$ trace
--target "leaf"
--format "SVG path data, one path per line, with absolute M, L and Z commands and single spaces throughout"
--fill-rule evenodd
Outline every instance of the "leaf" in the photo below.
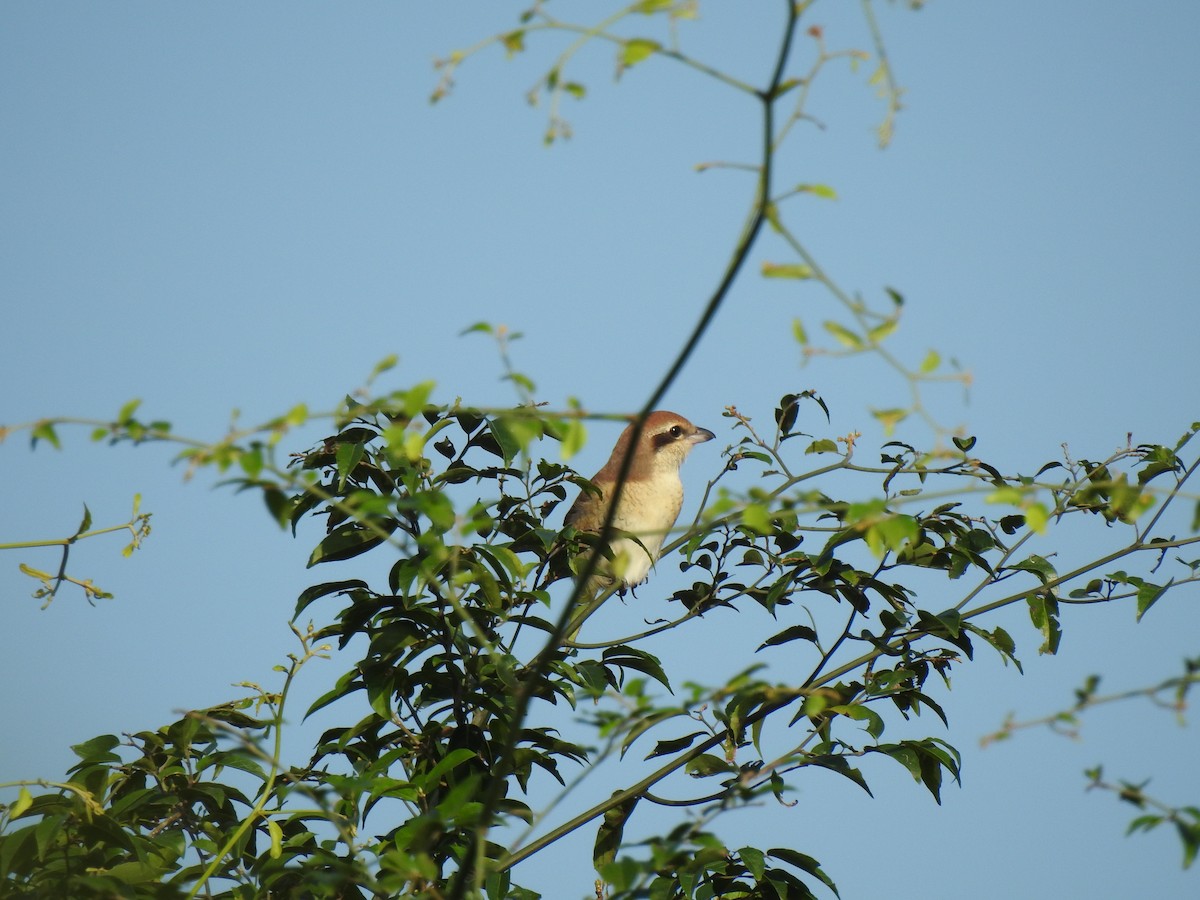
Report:
M 100 762 L 104 763 L 120 761 L 120 757 L 111 751 L 120 744 L 120 740 L 112 734 L 105 734 L 93 738 L 80 744 L 72 745 L 70 749 L 86 764 Z
M 45 421 L 36 424 L 31 431 L 31 447 L 36 447 L 39 440 L 44 440 L 56 449 L 61 449 L 61 444 L 54 426 L 51 422 Z
M 1045 534 L 1049 521 L 1049 514 L 1044 504 L 1035 501 L 1024 508 L 1024 518 L 1025 522 L 1034 533 L 1041 534 Z
M 642 38 L 632 38 L 624 42 L 620 56 L 620 64 L 622 68 L 631 67 L 648 58 L 661 49 L 661 45 L 656 41 Z
M 882 557 L 886 551 L 900 551 L 907 545 L 915 543 L 920 533 L 920 526 L 913 516 L 902 514 L 894 514 L 879 519 L 868 526 L 863 539 L 876 557 Z
M 756 650 L 760 650 L 769 646 L 776 646 L 796 640 L 804 640 L 816 643 L 818 638 L 817 632 L 809 626 L 803 625 L 795 625 L 787 628 L 764 641 Z
M 1029 572 L 1035 574 L 1042 583 L 1046 584 L 1057 577 L 1057 573 L 1053 565 L 1043 557 L 1033 554 L 1023 560 L 1010 566 L 1011 569 Z
M 830 754 L 825 754 L 820 756 L 812 757 L 805 761 L 803 765 L 813 765 L 830 770 L 844 776 L 855 783 L 871 796 L 873 795 L 865 779 L 859 770 L 851 766 L 844 757 Z
M 809 341 L 807 333 L 800 319 L 797 318 L 792 321 L 792 331 L 794 339 L 802 346 L 807 346 Z
M 761 264 L 761 275 L 768 278 L 782 278 L 804 280 L 814 278 L 814 273 L 811 267 L 801 264 L 777 264 L 765 261 Z
M 569 460 L 579 452 L 586 443 L 586 430 L 581 419 L 571 419 L 566 422 L 566 426 L 561 443 L 561 453 L 564 461 Z
M 873 738 L 878 739 L 884 731 L 885 725 L 883 718 L 877 713 L 865 705 L 856 703 L 854 704 L 838 705 L 829 707 L 829 711 L 842 715 L 855 721 L 864 722 L 867 733 Z
M 341 491 L 345 489 L 346 480 L 362 460 L 366 449 L 362 443 L 354 442 L 338 443 L 335 455 L 338 483 L 338 490 Z
M 929 350 L 920 366 L 920 372 L 924 374 L 932 373 L 941 365 L 941 356 L 934 350 Z
M 366 582 L 356 579 L 343 581 L 331 582 L 312 586 L 304 590 L 298 597 L 293 620 L 298 617 L 303 610 L 316 600 L 334 593 L 344 593 L 348 594 L 353 590 L 365 590 L 368 586 Z
M 523 30 L 515 30 L 501 35 L 501 41 L 505 49 L 509 58 L 525 50 L 524 40 L 525 34 Z
M 738 850 L 737 854 L 743 864 L 754 878 L 756 882 L 761 881 L 765 870 L 765 855 L 762 851 L 752 847 L 745 847 Z
M 7 810 L 8 818 L 13 821 L 23 815 L 25 811 L 29 809 L 33 802 L 33 797 L 26 786 L 21 786 L 17 800 L 12 803 Z
M 634 12 L 646 15 L 651 15 L 663 11 L 669 10 L 672 6 L 675 0 L 641 0 L 632 7 Z
M 940 791 L 943 769 L 950 772 L 958 781 L 959 766 L 958 753 L 933 737 L 918 741 L 903 741 L 893 744 L 885 744 L 864 748 L 868 752 L 877 752 L 894 759 L 907 769 L 916 781 L 923 783 L 940 806 Z
M 871 343 L 877 343 L 883 340 L 895 331 L 898 326 L 897 320 L 890 319 L 868 330 L 868 338 Z
M 389 354 L 377 362 L 367 377 L 367 385 L 373 384 L 378 377 L 396 366 L 400 358 L 395 354 Z M 301 425 L 307 418 L 308 411 L 306 404 L 299 404 L 287 413 L 286 420 L 291 425 Z
M 386 538 L 373 529 L 369 529 L 356 522 L 349 522 L 340 526 L 324 538 L 312 552 L 306 566 L 311 567 L 318 564 L 349 559 L 367 552 L 383 542 Z M 386 523 L 378 523 L 378 527 L 388 534 L 398 526 L 393 519 Z
M 823 326 L 838 342 L 852 350 L 859 350 L 863 348 L 863 342 L 861 337 L 844 326 L 836 322 L 830 320 L 823 323 Z
M 134 414 L 142 402 L 140 399 L 132 399 L 126 403 L 121 407 L 115 420 L 118 425 L 125 425 L 131 421 Z
M 773 530 L 771 523 L 769 510 L 761 504 L 752 503 L 742 511 L 742 525 L 756 534 L 763 535 L 770 535 Z
M 817 878 L 829 888 L 835 896 L 840 896 L 834 883 L 820 867 L 819 862 L 811 857 L 794 850 L 783 848 L 774 848 L 767 851 L 767 855 L 787 863 Z
M 282 854 L 282 843 L 283 835 L 282 830 L 278 823 L 273 819 L 267 818 L 266 825 L 270 838 L 270 844 L 269 855 L 271 859 L 279 859 Z
M 1176 821 L 1176 828 L 1184 849 L 1183 868 L 1187 869 L 1191 867 L 1200 851 L 1200 824 L 1183 822 L 1185 821 Z
M 420 415 L 424 411 L 429 398 L 437 383 L 433 381 L 425 381 L 414 386 L 402 394 L 402 400 L 404 412 L 407 418 L 412 419 Z
M 702 754 L 686 762 L 685 771 L 693 777 L 710 777 L 714 775 L 738 771 L 735 766 L 725 759 L 711 754 Z
M 836 192 L 830 185 L 820 184 L 802 183 L 793 188 L 796 193 L 809 193 L 823 199 L 834 200 L 838 199 Z
M 624 669 L 632 669 L 650 676 L 663 685 L 670 691 L 671 687 L 666 674 L 657 658 L 649 653 L 623 645 L 606 648 L 601 659 L 605 665 L 612 665 Z
M 1061 641 L 1061 631 L 1058 620 L 1058 602 L 1052 591 L 1040 591 L 1026 596 L 1033 625 L 1042 633 L 1043 641 L 1038 654 L 1051 655 L 1056 653 Z
M 793 431 L 798 415 L 798 397 L 794 394 L 785 394 L 781 399 L 774 413 L 777 427 L 780 434 L 787 435 Z
M 1138 586 L 1137 595 L 1137 606 L 1136 621 L 1140 622 L 1143 616 L 1157 600 L 1163 596 L 1171 586 L 1171 581 L 1165 587 L 1145 582 Z
M 621 846 L 624 828 L 640 797 L 636 795 L 607 810 L 598 829 L 593 851 L 593 863 L 597 870 L 613 862 L 617 851 Z
M 706 736 L 708 732 L 698 731 L 679 738 L 661 741 L 657 743 L 653 749 L 645 758 L 649 759 L 677 752 L 691 746 L 698 737 Z

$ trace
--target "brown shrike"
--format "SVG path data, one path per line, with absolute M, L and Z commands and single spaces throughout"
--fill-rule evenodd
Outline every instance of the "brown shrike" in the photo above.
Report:
M 647 416 L 636 445 L 632 446 L 634 425 L 628 426 L 618 440 L 608 461 L 591 480 L 601 494 L 583 491 L 566 514 L 565 524 L 580 530 L 598 533 L 602 530 L 624 460 L 632 449 L 632 461 L 611 527 L 630 536 L 618 535 L 609 540 L 612 562 L 601 562 L 599 568 L 606 575 L 597 580 L 597 585 L 612 579 L 627 587 L 635 586 L 645 580 L 680 512 L 684 490 L 679 475 L 680 466 L 696 444 L 712 440 L 715 436 L 711 431 L 696 426 L 678 414 L 659 410 Z

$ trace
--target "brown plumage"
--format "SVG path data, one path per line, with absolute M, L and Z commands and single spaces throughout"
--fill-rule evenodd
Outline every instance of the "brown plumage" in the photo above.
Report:
M 685 418 L 673 412 L 655 411 L 647 417 L 633 455 L 631 467 L 611 526 L 636 538 L 619 536 L 610 541 L 614 560 L 604 566 L 606 573 L 620 581 L 623 586 L 634 586 L 644 581 L 660 551 L 665 538 L 674 525 L 682 506 L 683 488 L 679 475 L 680 466 L 695 445 L 713 439 L 715 435 L 709 430 L 695 426 Z M 580 530 L 597 533 L 601 531 L 624 459 L 630 450 L 634 427 L 631 423 L 620 436 L 608 461 L 590 481 L 603 493 L 598 497 L 587 491 L 582 492 L 566 515 L 565 523 Z

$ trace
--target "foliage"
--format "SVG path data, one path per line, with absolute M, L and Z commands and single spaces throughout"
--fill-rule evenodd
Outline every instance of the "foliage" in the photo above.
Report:
M 992 620 L 999 609 L 1026 607 L 1044 653 L 1053 654 L 1062 640 L 1061 607 L 1130 602 L 1139 618 L 1172 591 L 1197 581 L 1200 564 L 1177 555 L 1200 540 L 1166 530 L 1195 470 L 1194 425 L 1176 442 L 1128 446 L 1101 460 L 1053 459 L 1031 474 L 1004 472 L 976 452 L 976 439 L 943 430 L 920 402 L 920 384 L 943 376 L 937 353 L 910 367 L 884 347 L 899 322 L 904 298 L 890 289 L 882 313 L 837 286 L 787 225 L 785 200 L 835 197 L 831 187 L 805 184 L 780 192 L 773 166 L 779 143 L 808 116 L 805 100 L 823 66 L 865 54 L 827 51 L 819 28 L 809 27 L 810 65 L 801 76 L 788 74 L 806 3 L 787 4 L 771 77 L 752 88 L 687 55 L 672 41 L 615 31 L 636 17 L 684 22 L 694 4 L 641 0 L 597 26 L 572 26 L 533 6 L 517 29 L 445 63 L 441 97 L 455 68 L 485 45 L 523 53 L 528 37 L 543 32 L 613 45 L 620 73 L 658 58 L 675 61 L 744 91 L 761 108 L 764 140 L 745 229 L 688 342 L 634 421 L 656 406 L 744 269 L 751 247 L 766 233 L 787 259 L 762 266 L 763 277 L 819 283 L 842 305 L 846 316 L 823 324 L 840 353 L 877 353 L 915 387 L 912 407 L 874 411 L 889 431 L 912 416 L 932 426 L 932 447 L 889 440 L 864 463 L 859 435 L 798 430 L 829 410 L 813 391 L 783 394 L 768 429 L 728 407 L 730 444 L 702 499 L 702 513 L 667 544 L 660 570 L 675 562 L 691 583 L 672 594 L 673 616 L 616 639 L 568 641 L 590 612 L 575 603 L 597 557 L 583 552 L 597 538 L 550 526 L 559 505 L 588 484 L 564 462 L 583 440 L 583 408 L 551 412 L 532 402 L 537 387 L 510 367 L 507 334 L 483 323 L 470 330 L 494 333 L 523 404 L 511 410 L 433 403 L 430 382 L 377 396 L 353 396 L 324 416 L 301 407 L 215 442 L 184 440 L 166 422 L 141 422 L 130 404 L 112 421 L 91 423 L 96 440 L 179 442 L 189 469 L 214 468 L 237 490 L 258 492 L 274 522 L 294 530 L 313 518 L 324 525 L 308 565 L 326 573 L 295 602 L 293 624 L 300 650 L 282 667 L 278 692 L 247 684 L 243 695 L 153 731 L 98 737 L 73 748 L 80 759 L 62 783 L 20 782 L 0 821 L 0 882 L 8 896 L 533 897 L 512 879 L 519 864 L 579 829 L 595 830 L 594 873 L 563 875 L 575 895 L 598 875 L 597 897 L 801 898 L 836 890 L 833 878 L 799 848 L 728 845 L 712 822 L 730 810 L 786 798 L 814 770 L 836 773 L 870 794 L 874 759 L 890 759 L 939 802 L 943 785 L 960 777 L 959 753 L 940 737 L 910 735 L 929 718 L 946 722 L 935 689 L 985 645 L 1019 668 L 1016 639 Z M 756 638 L 761 659 L 709 684 L 674 683 L 657 648 L 741 613 L 740 629 L 771 622 Z M 354 660 L 307 712 L 338 716 L 304 759 L 282 759 L 281 738 L 291 685 L 309 660 L 334 655 Z M 570 789 L 605 760 L 620 785 L 602 802 L 572 808 Z M 1093 528 L 1095 555 L 1069 561 L 1047 552 L 1060 528 Z M 566 74 L 579 42 L 557 58 L 536 90 L 556 98 L 587 93 Z M 308 452 L 280 458 L 285 436 L 311 420 L 329 423 L 329 436 Z M 1134 820 L 1140 830 L 1170 820 L 1195 838 L 1195 810 L 1182 807 Z M 677 821 L 633 842 L 649 806 L 676 810 Z M 879 46 L 877 52 L 890 132 L 899 94 Z M 31 436 L 56 443 L 63 419 L 30 425 Z M 818 352 L 799 320 L 794 335 L 806 352 Z M 548 139 L 566 136 L 553 104 Z M 792 662 L 783 677 L 768 677 L 781 653 Z M 64 545 L 90 534 L 87 520 Z

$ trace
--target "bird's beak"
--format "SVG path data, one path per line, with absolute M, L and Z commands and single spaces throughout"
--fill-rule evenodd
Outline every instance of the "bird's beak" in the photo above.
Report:
M 694 444 L 710 441 L 715 438 L 715 434 L 707 429 L 697 427 L 695 431 L 687 437 L 688 441 Z

